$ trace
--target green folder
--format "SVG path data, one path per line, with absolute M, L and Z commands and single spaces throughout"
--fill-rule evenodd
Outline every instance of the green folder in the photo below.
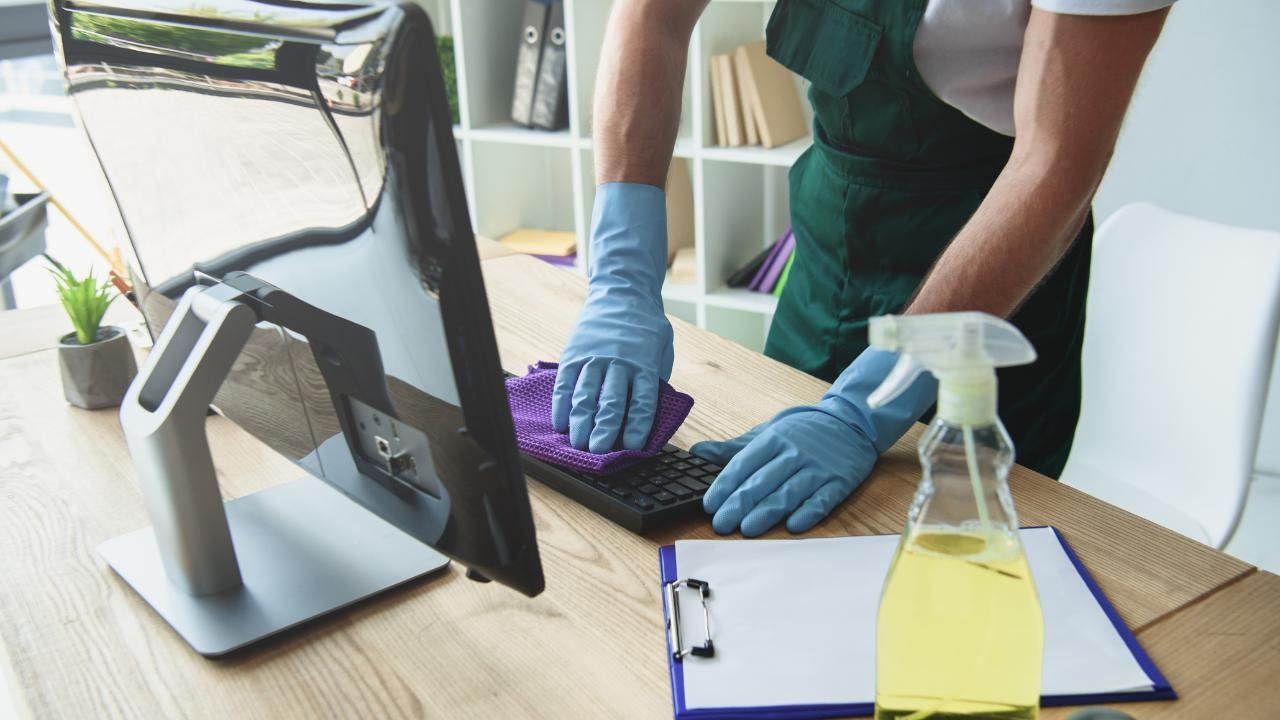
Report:
M 773 296 L 780 296 L 785 285 L 786 285 L 792 265 L 795 259 L 795 252 L 794 248 L 786 263 L 772 292 Z

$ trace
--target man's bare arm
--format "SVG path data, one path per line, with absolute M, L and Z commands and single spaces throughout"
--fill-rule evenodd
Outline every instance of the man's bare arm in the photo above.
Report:
M 620 0 L 612 11 L 604 38 L 594 97 L 594 129 L 595 173 L 597 183 L 621 182 L 642 183 L 663 188 L 678 129 L 683 85 L 690 39 L 696 21 L 710 0 Z
M 1110 158 L 1137 79 L 1167 17 L 1167 9 L 1132 16 L 1077 16 L 1056 14 L 1034 9 L 1027 28 L 1015 94 L 1016 138 L 1011 158 L 981 206 L 936 263 L 908 309 L 909 314 L 979 309 L 1005 318 L 1013 313 L 1061 258 L 1081 228 Z

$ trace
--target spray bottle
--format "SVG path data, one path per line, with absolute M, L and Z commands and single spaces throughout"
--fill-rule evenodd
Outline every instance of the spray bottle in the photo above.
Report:
M 871 346 L 903 354 L 888 378 L 867 400 L 873 408 L 889 402 L 909 386 L 921 372 L 931 372 L 939 382 L 937 413 L 918 443 L 923 474 L 882 593 L 878 617 L 876 720 L 915 720 L 953 718 L 1034 719 L 1038 714 L 1043 646 L 1043 622 L 1038 598 L 1017 530 L 1018 523 L 1006 478 L 1015 456 L 1010 439 L 998 417 L 996 368 L 1033 363 L 1036 350 L 1012 324 L 980 312 L 872 318 L 869 329 Z

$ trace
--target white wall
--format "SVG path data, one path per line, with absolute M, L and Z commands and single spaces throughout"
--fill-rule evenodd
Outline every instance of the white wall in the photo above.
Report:
M 1099 223 L 1123 204 L 1143 200 L 1187 214 L 1235 225 L 1280 230 L 1280 39 L 1280 0 L 1181 0 L 1173 8 L 1164 32 L 1147 64 L 1123 130 L 1113 163 L 1097 195 L 1095 209 Z M 1258 470 L 1280 477 L 1280 364 L 1275 364 L 1258 459 Z

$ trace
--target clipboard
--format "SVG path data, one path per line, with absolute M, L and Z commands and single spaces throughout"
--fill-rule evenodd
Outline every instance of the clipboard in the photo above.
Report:
M 700 579 L 681 576 L 677 560 L 677 545 L 667 545 L 659 549 L 664 625 L 667 632 L 667 656 L 670 674 L 674 715 L 679 720 L 727 720 L 731 718 L 785 718 L 801 720 L 850 716 L 870 716 L 874 711 L 874 696 L 858 701 L 774 704 L 765 706 L 691 706 L 685 674 L 689 663 L 704 662 L 725 650 L 716 636 L 716 582 L 714 577 Z M 1043 695 L 1040 706 L 1087 705 L 1176 699 L 1176 693 L 1134 636 L 1056 527 L 1023 528 L 1024 541 L 1029 531 L 1041 533 L 1036 542 L 1058 544 L 1092 598 L 1116 635 L 1149 682 L 1150 689 Z M 711 540 L 696 543 L 805 543 L 813 540 Z M 897 536 L 872 536 L 895 546 Z M 682 614 L 691 620 L 682 626 L 671 621 Z M 855 542 L 870 538 L 837 538 L 833 541 Z M 874 638 L 872 634 L 870 651 L 874 656 Z M 700 628 L 697 632 L 688 632 L 691 625 Z M 768 599 L 757 599 L 752 602 L 768 603 Z M 878 584 L 874 591 L 878 597 Z

